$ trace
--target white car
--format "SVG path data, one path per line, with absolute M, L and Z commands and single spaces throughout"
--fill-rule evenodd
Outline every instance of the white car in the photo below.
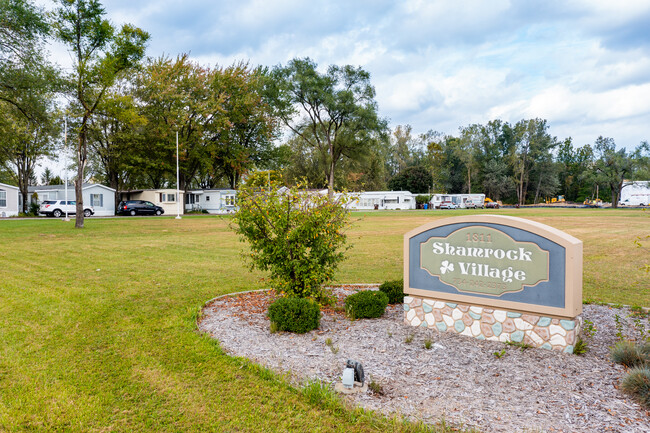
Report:
M 66 210 L 68 215 L 76 215 L 76 201 L 54 200 L 47 200 L 42 202 L 39 209 L 39 213 L 48 216 L 52 216 L 58 218 L 66 214 Z M 83 210 L 84 217 L 91 217 L 94 213 L 94 209 L 91 207 L 84 207 L 84 212 Z

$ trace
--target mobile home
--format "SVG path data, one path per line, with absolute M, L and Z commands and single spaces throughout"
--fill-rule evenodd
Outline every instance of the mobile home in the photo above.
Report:
M 172 215 L 183 211 L 182 207 L 179 207 L 177 199 L 179 199 L 182 204 L 184 200 L 184 191 L 179 191 L 180 197 L 177 197 L 177 189 L 163 188 L 161 189 L 147 189 L 123 191 L 119 193 L 121 201 L 136 200 L 142 200 L 151 202 L 155 205 L 162 207 L 164 209 L 164 213 Z
M 22 202 L 19 202 L 19 188 L 8 184 L 0 183 L 0 217 L 9 217 L 18 215 L 19 211 L 20 211 L 19 206 Z
M 185 211 L 206 211 L 211 214 L 229 213 L 236 211 L 236 190 L 232 189 L 204 189 L 200 190 L 192 190 L 188 191 L 185 201 Z
M 442 202 L 451 202 L 459 208 L 483 208 L 484 206 L 485 194 L 434 194 L 430 201 L 431 207 L 434 209 L 439 209 Z
M 645 206 L 650 205 L 650 181 L 634 181 L 632 182 L 626 182 L 621 190 L 620 199 L 620 204 L 630 206 Z
M 110 216 L 115 215 L 115 190 L 109 187 L 99 184 L 91 184 L 87 183 L 82 186 L 83 201 L 84 205 L 90 205 L 94 210 L 94 215 L 99 216 Z M 33 201 L 37 204 L 47 200 L 76 200 L 75 190 L 74 185 L 67 185 L 67 198 L 66 195 L 66 185 L 46 185 L 44 186 L 32 186 L 28 187 L 29 201 L 35 192 L 37 196 Z
M 416 204 L 415 197 L 410 191 L 368 191 L 364 192 L 349 193 L 353 198 L 349 205 L 350 209 L 359 210 L 400 210 L 416 209 Z

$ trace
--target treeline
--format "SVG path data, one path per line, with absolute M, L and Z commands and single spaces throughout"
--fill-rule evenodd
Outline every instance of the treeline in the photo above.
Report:
M 178 148 L 180 189 L 226 187 L 237 188 L 243 177 L 255 172 L 271 171 L 288 185 L 301 184 L 331 190 L 408 190 L 414 193 L 452 192 L 482 192 L 494 200 L 524 204 L 562 193 L 567 200 L 580 201 L 597 193 L 616 204 L 623 179 L 650 179 L 650 148 L 644 141 L 632 152 L 616 148 L 613 139 L 600 137 L 595 143 L 576 147 L 570 138 L 560 140 L 550 135 L 546 119 L 526 119 L 513 124 L 499 120 L 461 127 L 456 137 L 431 131 L 417 136 L 407 124 L 389 131 L 387 119 L 381 119 L 369 73 L 358 67 L 332 65 L 323 73 L 311 59 L 294 59 L 286 65 L 270 68 L 239 62 L 229 66 L 210 67 L 191 61 L 187 56 L 147 58 L 144 51 L 149 34 L 129 24 L 117 28 L 103 18 L 104 10 L 96 0 L 57 0 L 58 8 L 49 16 L 25 0 L 1 0 L 0 5 L 0 155 L 0 180 L 17 184 L 24 193 L 33 182 L 37 160 L 61 154 L 65 133 L 77 179 L 104 183 L 117 190 L 176 187 L 176 144 Z M 43 44 L 52 37 L 67 45 L 74 61 L 73 69 L 65 74 L 45 59 Z M 62 94 L 70 103 L 58 106 Z

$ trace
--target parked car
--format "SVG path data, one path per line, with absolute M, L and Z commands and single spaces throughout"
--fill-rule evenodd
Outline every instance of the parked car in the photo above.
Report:
M 457 209 L 457 205 L 450 201 L 444 201 L 440 203 L 439 209 Z
M 495 201 L 485 202 L 485 208 L 491 208 L 498 209 L 499 207 L 499 206 L 498 202 Z
M 58 218 L 66 214 L 66 210 L 68 215 L 76 215 L 76 201 L 54 200 L 47 200 L 42 202 L 39 209 L 39 213 L 50 217 L 54 217 Z M 94 207 L 84 207 L 83 213 L 85 218 L 94 215 Z
M 117 214 L 124 215 L 129 215 L 134 216 L 139 214 L 144 215 L 161 215 L 165 212 L 163 208 L 152 203 L 148 201 L 140 200 L 130 200 L 126 201 L 123 201 L 118 204 Z

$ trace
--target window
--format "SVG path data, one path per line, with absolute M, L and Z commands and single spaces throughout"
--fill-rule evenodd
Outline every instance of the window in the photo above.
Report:
M 0 207 L 7 207 L 7 194 L 5 190 L 0 190 Z
M 234 206 L 235 204 L 235 196 L 233 195 L 226 195 L 224 198 L 226 206 Z
M 103 194 L 91 194 L 90 197 L 90 202 L 91 206 L 96 207 L 103 207 Z
M 163 202 L 175 202 L 175 194 L 170 194 L 160 193 L 160 201 Z
M 210 201 L 210 196 L 208 195 L 206 195 L 206 201 Z

